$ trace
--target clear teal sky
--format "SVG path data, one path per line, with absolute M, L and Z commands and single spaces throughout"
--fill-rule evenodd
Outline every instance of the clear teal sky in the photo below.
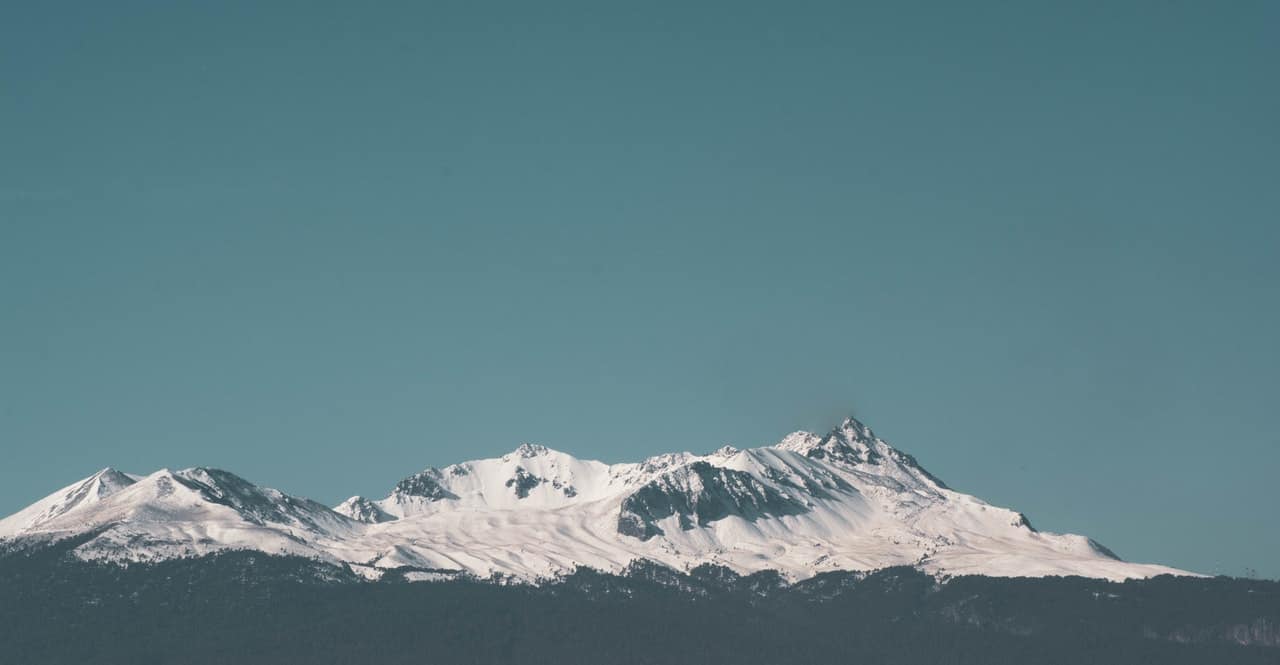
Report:
M 1126 557 L 1207 571 L 1280 577 L 1280 438 L 1276 424 L 1280 351 L 1280 2 L 1028 3 L 788 3 L 166 2 L 31 2 L 7 7 L 0 28 L 0 514 L 109 464 L 132 471 L 211 464 L 330 504 L 357 492 L 381 497 L 398 478 L 423 467 L 502 453 L 527 440 L 611 462 L 672 450 L 768 444 L 794 429 L 825 429 L 852 411 L 956 488 L 1025 511 L 1040 528 L 1088 533 Z

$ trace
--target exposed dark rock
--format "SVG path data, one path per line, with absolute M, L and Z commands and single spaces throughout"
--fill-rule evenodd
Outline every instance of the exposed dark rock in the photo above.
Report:
M 440 472 L 435 469 L 427 469 L 402 480 L 395 487 L 393 491 L 404 495 L 421 497 L 433 501 L 452 499 L 457 499 L 457 496 L 442 486 L 439 481 Z
M 526 498 L 532 490 L 547 481 L 529 472 L 522 467 L 517 467 L 514 476 L 506 481 L 505 486 L 513 488 L 518 498 Z
M 753 521 L 762 517 L 800 514 L 809 511 L 806 504 L 763 483 L 747 472 L 714 466 L 704 461 L 699 461 L 658 477 L 638 489 L 623 500 L 618 525 L 618 533 L 646 540 L 663 532 L 656 523 L 673 515 L 679 516 L 681 529 L 703 526 L 732 515 Z

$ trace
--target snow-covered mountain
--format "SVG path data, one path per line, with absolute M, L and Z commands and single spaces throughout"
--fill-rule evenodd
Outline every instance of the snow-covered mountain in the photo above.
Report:
M 439 574 L 506 575 L 533 581 L 566 573 L 581 565 L 618 572 L 640 558 L 683 569 L 712 562 L 744 573 L 772 569 L 794 580 L 833 570 L 866 570 L 910 564 L 934 573 L 1006 576 L 1078 575 L 1116 579 L 1187 573 L 1162 566 L 1126 562 L 1085 536 L 1037 532 L 1023 515 L 953 490 L 852 418 L 825 435 L 798 431 L 772 446 L 740 450 L 728 446 L 706 455 L 668 453 L 639 462 L 609 465 L 526 443 L 505 456 L 422 470 L 397 483 L 384 499 L 354 496 L 333 509 L 255 485 L 225 471 L 200 468 L 132 476 L 108 468 L 0 521 L 0 540 L 19 541 L 86 536 L 75 553 L 83 559 L 150 560 L 236 549 L 303 555 L 346 564 L 372 578 L 386 569 L 408 567 Z
M 97 535 L 76 551 L 84 559 L 151 560 L 204 554 L 225 549 L 251 549 L 280 554 L 294 554 L 331 559 L 322 548 L 327 540 L 358 535 L 358 524 L 314 501 L 296 498 L 272 489 L 259 487 L 223 470 L 196 468 L 177 471 L 161 470 L 144 477 L 127 475 L 108 468 L 81 482 L 57 492 L 10 517 L 0 521 L 0 538 L 46 540 L 93 533 Z

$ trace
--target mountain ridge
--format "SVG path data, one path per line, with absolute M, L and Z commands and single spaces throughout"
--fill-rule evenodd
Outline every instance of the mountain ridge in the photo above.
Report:
M 133 477 L 109 468 L 65 488 L 0 521 L 0 541 L 45 540 L 102 530 L 74 551 L 82 559 L 114 561 L 161 560 L 241 548 L 345 564 L 370 579 L 406 566 L 484 578 L 498 576 L 536 581 L 566 574 L 582 566 L 615 572 L 643 559 L 681 570 L 716 564 L 744 574 L 773 569 L 791 581 L 838 570 L 870 570 L 909 564 L 939 575 L 975 574 L 1001 576 L 1077 575 L 1111 579 L 1190 573 L 1158 565 L 1129 563 L 1086 536 L 1040 532 L 1020 513 L 950 489 L 908 454 L 895 449 L 857 419 L 848 418 L 825 435 L 797 431 L 771 446 L 743 449 L 726 446 L 708 454 L 664 453 L 635 463 L 604 464 L 527 442 L 502 456 L 427 469 L 405 476 L 380 500 L 355 495 L 334 508 L 253 484 L 227 471 L 200 467 Z

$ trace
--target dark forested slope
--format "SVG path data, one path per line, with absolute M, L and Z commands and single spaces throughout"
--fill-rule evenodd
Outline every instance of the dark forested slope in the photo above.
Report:
M 869 574 L 827 574 L 788 587 L 770 573 L 741 577 L 721 568 L 704 567 L 685 574 L 654 566 L 636 566 L 624 577 L 582 571 L 560 582 L 537 587 L 461 580 L 436 583 L 362 582 L 346 570 L 302 559 L 240 553 L 125 567 L 85 564 L 68 557 L 64 546 L 0 555 L 0 663 L 381 663 L 735 663 L 1063 663 L 1280 663 L 1280 583 L 1231 579 L 1162 578 L 1116 583 L 1079 578 L 1011 579 L 964 577 L 941 583 L 911 568 L 891 569 Z

